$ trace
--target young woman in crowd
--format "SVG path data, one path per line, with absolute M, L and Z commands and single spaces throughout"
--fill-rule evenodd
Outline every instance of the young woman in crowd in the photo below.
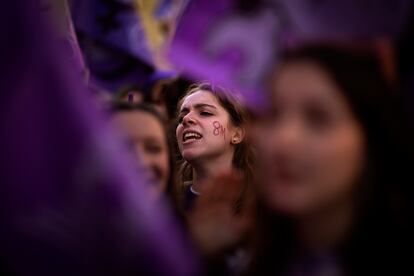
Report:
M 329 45 L 308 45 L 288 51 L 283 57 L 272 79 L 268 110 L 262 115 L 257 128 L 257 139 L 260 173 L 257 183 L 259 201 L 256 220 L 257 240 L 250 271 L 251 275 L 405 275 L 412 274 L 411 264 L 414 246 L 410 227 L 412 198 L 412 173 L 410 168 L 413 163 L 412 130 L 396 91 L 391 92 L 384 78 L 376 57 L 368 51 L 352 50 Z
M 205 83 L 193 86 L 189 90 L 178 104 L 178 125 L 176 129 L 176 137 L 180 154 L 182 158 L 182 164 L 179 175 L 183 198 L 183 208 L 187 216 L 188 225 L 192 238 L 199 247 L 201 251 L 210 261 L 214 259 L 214 265 L 210 267 L 210 272 L 214 274 L 238 270 L 244 263 L 243 253 L 242 249 L 246 240 L 248 231 L 247 213 L 250 209 L 250 187 L 253 176 L 252 165 L 252 149 L 248 141 L 247 130 L 249 119 L 248 113 L 243 107 L 238 95 L 221 87 Z
M 252 152 L 246 137 L 246 129 L 248 121 L 248 114 L 235 94 L 221 87 L 208 84 L 200 84 L 192 87 L 179 103 L 178 125 L 176 129 L 176 136 L 180 153 L 183 161 L 180 171 L 181 182 L 185 190 L 187 197 L 185 198 L 186 208 L 190 208 L 194 198 L 201 194 L 203 183 L 208 181 L 219 175 L 237 170 L 244 173 L 245 185 L 252 179 Z

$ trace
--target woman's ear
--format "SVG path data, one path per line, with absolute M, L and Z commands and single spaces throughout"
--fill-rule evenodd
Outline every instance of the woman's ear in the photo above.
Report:
M 234 132 L 231 139 L 231 144 L 235 145 L 240 143 L 244 140 L 245 136 L 245 129 L 241 127 L 235 127 Z

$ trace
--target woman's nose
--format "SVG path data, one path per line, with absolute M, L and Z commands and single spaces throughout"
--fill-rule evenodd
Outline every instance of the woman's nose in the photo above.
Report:
M 293 120 L 288 120 L 287 122 L 281 123 L 279 127 L 273 131 L 271 137 L 279 145 L 277 146 L 286 150 L 291 149 L 297 149 L 302 144 L 303 140 L 306 136 L 301 125 L 299 121 Z
M 183 118 L 183 124 L 186 125 L 195 124 L 195 121 L 193 115 L 190 113 L 186 114 Z

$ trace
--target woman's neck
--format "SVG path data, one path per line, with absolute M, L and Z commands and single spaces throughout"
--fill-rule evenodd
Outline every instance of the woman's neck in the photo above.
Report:
M 304 216 L 298 220 L 295 226 L 298 237 L 305 249 L 314 252 L 329 251 L 337 247 L 340 243 L 344 241 L 349 233 L 354 216 L 353 217 L 354 211 L 353 206 L 350 202 L 346 202 L 335 208 L 326 208 L 325 210 Z
M 202 183 L 207 181 L 222 173 L 227 172 L 232 170 L 233 166 L 233 154 L 229 155 L 222 155 L 216 158 L 202 162 L 193 166 L 193 189 L 198 192 L 201 187 Z

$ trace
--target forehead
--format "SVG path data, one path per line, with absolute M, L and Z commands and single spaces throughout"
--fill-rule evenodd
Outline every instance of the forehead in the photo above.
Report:
M 288 99 L 292 99 L 305 98 L 314 100 L 323 98 L 326 100 L 333 100 L 339 98 L 342 93 L 340 93 L 340 89 L 326 71 L 316 63 L 309 61 L 300 61 L 282 65 L 274 76 L 273 81 L 272 97 L 282 97 Z
M 217 107 L 221 107 L 217 99 L 211 92 L 203 90 L 200 90 L 190 95 L 185 98 L 181 107 L 181 109 L 185 107 L 188 108 L 195 105 L 200 104 L 206 104 L 213 105 Z
M 164 135 L 163 127 L 160 121 L 152 115 L 146 112 L 142 111 L 126 111 L 116 113 L 112 118 L 113 123 L 120 128 L 128 135 L 136 137 L 141 137 L 148 136 L 162 138 Z

